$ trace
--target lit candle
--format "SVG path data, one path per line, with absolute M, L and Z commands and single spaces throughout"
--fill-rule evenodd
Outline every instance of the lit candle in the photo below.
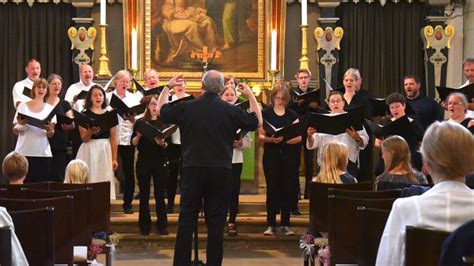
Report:
M 134 28 L 132 28 L 131 39 L 131 68 L 133 69 L 137 69 L 137 30 Z
M 276 30 L 272 30 L 271 35 L 271 60 L 270 69 L 272 70 L 276 70 L 277 68 L 277 34 Z
M 308 25 L 307 20 L 307 0 L 301 0 L 301 5 L 302 19 L 302 23 L 300 24 L 304 25 Z
M 106 23 L 106 0 L 100 0 L 100 25 L 105 25 Z

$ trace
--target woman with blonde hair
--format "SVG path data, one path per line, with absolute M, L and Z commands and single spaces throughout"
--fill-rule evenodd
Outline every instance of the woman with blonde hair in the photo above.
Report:
M 376 185 L 377 189 L 381 189 L 379 186 L 380 182 L 387 183 L 385 182 L 403 184 L 424 184 L 428 183 L 426 177 L 421 172 L 415 171 L 411 165 L 411 156 L 410 149 L 407 142 L 401 137 L 396 135 L 388 138 L 383 141 L 381 146 L 385 172 L 378 176 L 376 180 Z
M 343 143 L 337 142 L 328 142 L 323 146 L 322 151 L 321 164 L 321 168 L 318 176 L 313 179 L 314 182 L 327 183 L 342 183 L 346 184 L 351 183 L 357 183 L 357 180 L 353 176 L 346 172 L 348 161 L 348 150 L 347 146 Z
M 66 168 L 65 177 L 64 183 L 71 184 L 82 184 L 89 183 L 89 168 L 85 162 L 79 159 L 75 159 L 75 160 L 70 161 Z
M 376 265 L 405 265 L 405 235 L 407 226 L 421 227 L 450 232 L 466 222 L 474 218 L 474 192 L 464 184 L 464 176 L 474 171 L 474 139 L 469 131 L 457 123 L 447 121 L 445 122 L 435 122 L 427 129 L 420 148 L 424 165 L 430 174 L 435 185 L 429 190 L 421 195 L 397 199 L 394 203 L 383 233 L 381 239 L 377 257 Z

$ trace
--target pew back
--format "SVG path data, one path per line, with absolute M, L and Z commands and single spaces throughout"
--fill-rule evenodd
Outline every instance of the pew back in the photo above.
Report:
M 357 211 L 357 264 L 363 266 L 375 265 L 379 245 L 390 211 L 379 209 L 367 208 L 363 206 L 358 206 Z
M 440 231 L 422 228 L 419 228 L 411 226 L 406 227 L 405 264 L 406 266 L 419 265 L 424 265 L 428 266 L 433 265 L 437 265 L 440 258 L 442 246 L 445 239 L 449 236 L 449 232 Z

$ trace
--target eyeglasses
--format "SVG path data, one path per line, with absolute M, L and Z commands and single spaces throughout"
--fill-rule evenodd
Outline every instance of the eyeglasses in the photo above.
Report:
M 447 106 L 452 105 L 460 105 L 458 106 L 463 105 L 465 104 L 462 102 L 448 102 L 447 104 L 449 105 Z

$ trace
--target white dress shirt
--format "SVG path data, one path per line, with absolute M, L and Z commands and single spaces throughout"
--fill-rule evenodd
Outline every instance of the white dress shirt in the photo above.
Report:
M 234 164 L 239 163 L 243 163 L 243 151 L 248 148 L 250 148 L 252 141 L 252 137 L 247 133 L 242 139 L 243 144 L 242 145 L 242 146 L 237 148 L 233 148 L 233 154 L 232 163 Z
M 463 183 L 455 181 L 444 181 L 437 184 L 422 195 L 397 199 L 394 203 L 383 233 L 377 255 L 376 265 L 405 265 L 405 248 L 406 226 L 411 226 L 420 227 L 442 231 L 452 232 L 458 227 L 468 221 L 474 219 L 474 192 Z
M 474 111 L 468 109 L 467 111 L 466 109 L 466 117 L 474 118 Z M 460 89 L 469 85 L 470 85 L 469 80 L 467 80 L 464 84 L 459 87 L 459 89 Z M 471 99 L 467 99 L 468 101 L 469 104 L 471 101 Z
M 84 109 L 85 99 L 78 99 L 75 103 L 74 100 L 74 96 L 78 95 L 81 91 L 89 91 L 92 86 L 96 84 L 97 83 L 92 82 L 88 85 L 86 85 L 81 81 L 78 82 L 73 84 L 67 89 L 65 96 L 65 100 L 69 102 L 74 110 L 80 112 Z
M 177 129 L 171 136 L 171 141 L 172 143 L 177 145 L 181 145 L 180 136 L 180 131 L 178 127 Z M 173 94 L 171 98 L 171 102 L 178 100 L 178 98 L 177 96 Z M 191 96 L 188 94 L 186 92 L 184 97 L 186 97 Z
M 11 247 L 12 251 L 11 255 L 12 259 L 12 265 L 15 266 L 27 266 L 28 262 L 22 248 L 20 243 L 16 235 L 12 218 L 4 207 L 0 207 L 0 227 L 2 227 L 6 226 L 10 227 L 11 235 Z
M 128 120 L 123 119 L 119 114 L 117 114 L 118 120 L 118 124 L 116 128 L 116 132 L 117 142 L 118 145 L 128 146 L 132 145 L 131 142 L 131 138 L 133 131 L 134 123 Z M 125 97 L 120 99 L 129 107 L 133 107 L 139 104 L 142 97 L 142 93 L 132 93 L 128 91 L 125 91 Z M 112 92 L 107 94 L 107 100 L 109 103 L 113 93 L 120 98 L 115 90 Z
M 322 149 L 326 143 L 333 141 L 344 143 L 348 148 L 348 158 L 352 163 L 358 163 L 359 151 L 365 149 L 369 141 L 369 137 L 364 127 L 362 130 L 357 131 L 357 132 L 363 141 L 363 146 L 359 147 L 355 141 L 351 136 L 346 133 L 335 135 L 315 132 L 313 136 L 314 141 L 312 146 L 310 146 L 308 141 L 306 141 L 306 145 L 308 150 L 318 149 L 317 158 L 317 162 L 319 166 L 321 163 Z
M 15 108 L 17 108 L 16 103 L 19 102 L 26 102 L 31 100 L 31 98 L 24 95 L 23 93 L 24 87 L 26 87 L 30 89 L 32 88 L 34 82 L 28 78 L 24 78 L 26 79 L 19 81 L 16 83 L 15 84 L 12 91 L 13 99 L 13 103 Z

